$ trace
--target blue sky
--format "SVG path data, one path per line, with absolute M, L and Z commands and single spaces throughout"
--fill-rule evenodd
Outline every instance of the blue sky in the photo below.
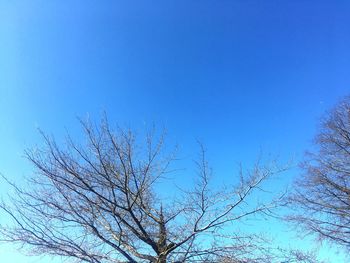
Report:
M 0 1 L 0 172 L 14 179 L 30 174 L 31 168 L 22 157 L 24 149 L 40 143 L 37 127 L 61 139 L 66 129 L 79 137 L 77 117 L 91 116 L 97 120 L 104 110 L 113 122 L 141 129 L 153 123 L 168 130 L 169 141 L 179 143 L 184 156 L 195 155 L 197 138 L 205 144 L 216 175 L 222 178 L 233 175 L 237 162 L 251 163 L 260 151 L 278 155 L 283 159 L 302 156 L 303 151 L 310 147 L 320 115 L 350 91 L 350 3 L 346 1 L 314 1 L 310 0 L 268 1 L 180 1 L 44 1 Z M 51 262 L 43 260 L 21 257 L 15 262 Z M 1 258 L 13 258 L 16 252 L 2 252 Z M 287 175 L 286 182 L 298 174 Z M 0 186 L 0 190 L 6 191 L 6 186 Z

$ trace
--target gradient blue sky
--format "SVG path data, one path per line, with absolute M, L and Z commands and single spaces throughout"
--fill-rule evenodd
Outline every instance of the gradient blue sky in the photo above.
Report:
M 65 129 L 79 137 L 76 117 L 89 115 L 98 120 L 102 111 L 106 111 L 113 122 L 141 129 L 153 123 L 168 129 L 170 141 L 179 143 L 184 155 L 196 154 L 196 139 L 200 139 L 206 145 L 216 176 L 231 176 L 238 162 L 250 163 L 260 151 L 281 155 L 282 160 L 294 156 L 297 160 L 310 145 L 320 116 L 341 97 L 350 92 L 350 1 L 299 0 L 273 1 L 210 1 L 204 0 L 146 1 L 0 1 L 0 172 L 14 179 L 30 174 L 30 167 L 22 157 L 23 150 L 40 142 L 37 126 L 61 139 Z M 4 262 L 46 262 L 51 260 L 21 257 L 14 251 L 5 252 L 9 247 L 0 246 L 0 260 Z M 296 173 L 284 179 L 289 182 Z M 6 186 L 0 186 L 1 191 L 6 192 Z

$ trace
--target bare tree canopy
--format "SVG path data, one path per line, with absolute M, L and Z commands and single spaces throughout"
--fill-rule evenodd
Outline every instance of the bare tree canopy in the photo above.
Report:
M 270 262 L 259 245 L 266 242 L 253 234 L 242 234 L 237 228 L 229 227 L 234 223 L 252 216 L 269 214 L 279 201 L 279 195 L 269 199 L 263 198 L 260 202 L 250 197 L 262 191 L 266 180 L 275 174 L 286 170 L 272 163 L 268 165 L 258 163 L 250 170 L 242 170 L 237 178 L 237 185 L 220 189 L 211 187 L 210 180 L 211 173 L 202 147 L 198 164 L 197 179 L 191 190 L 179 190 L 179 196 L 171 200 L 164 200 L 158 191 L 162 181 L 170 170 L 170 166 L 175 159 L 174 154 L 166 154 L 163 150 L 164 137 L 151 134 L 141 143 L 130 130 L 118 129 L 114 132 L 105 120 L 98 127 L 88 122 L 82 122 L 87 144 L 80 145 L 68 137 L 65 146 L 60 146 L 50 137 L 43 134 L 45 144 L 42 148 L 26 152 L 26 156 L 35 168 L 36 174 L 28 180 L 25 189 L 10 182 L 15 192 L 9 201 L 1 201 L 0 209 L 12 219 L 13 224 L 1 226 L 2 241 L 18 243 L 34 254 L 46 254 L 65 257 L 76 262 L 151 262 L 155 263 L 176 262 L 218 262 L 219 258 L 233 262 Z
M 350 141 L 350 97 L 346 97 L 332 110 L 327 114 L 322 121 L 319 133 L 315 139 L 315 150 L 306 154 L 306 160 L 302 163 L 302 167 L 305 173 L 298 180 L 296 194 L 291 197 L 291 206 L 297 206 L 298 214 L 291 216 L 291 220 L 308 230 L 308 233 L 316 234 L 322 240 L 328 240 L 344 246 L 348 249 L 350 248 Z

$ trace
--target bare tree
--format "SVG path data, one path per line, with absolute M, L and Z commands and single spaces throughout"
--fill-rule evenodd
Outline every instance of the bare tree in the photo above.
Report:
M 302 163 L 302 167 L 305 173 L 298 179 L 296 187 L 296 192 L 291 198 L 291 204 L 298 212 L 289 218 L 299 226 L 303 226 L 309 233 L 316 234 L 322 240 L 328 240 L 344 246 L 348 249 L 350 246 L 350 142 L 350 97 L 345 97 L 334 109 L 327 113 L 322 121 L 319 133 L 315 139 L 315 150 L 306 154 L 306 160 Z
M 253 216 L 269 214 L 279 201 L 279 197 L 267 199 L 263 187 L 266 180 L 275 174 L 286 170 L 273 164 L 265 165 L 257 163 L 253 169 L 240 171 L 236 186 L 219 189 L 211 187 L 210 181 L 211 173 L 202 147 L 199 161 L 197 179 L 191 191 L 187 189 L 179 190 L 178 197 L 170 200 L 160 194 L 163 180 L 167 175 L 175 158 L 173 154 L 166 154 L 163 149 L 163 137 L 150 134 L 142 144 L 130 130 L 118 129 L 114 132 L 105 120 L 98 127 L 88 122 L 81 122 L 88 142 L 84 144 L 75 143 L 69 136 L 65 146 L 58 146 L 54 139 L 44 134 L 45 147 L 25 152 L 26 156 L 34 166 L 36 173 L 31 177 L 23 188 L 7 180 L 16 192 L 8 201 L 1 201 L 0 209 L 12 219 L 13 224 L 1 226 L 2 241 L 19 243 L 35 254 L 46 254 L 70 258 L 76 262 L 151 262 L 155 263 L 176 262 L 205 262 L 220 257 L 229 257 L 236 262 L 259 262 L 250 260 L 259 246 L 258 237 L 250 234 L 240 234 L 237 228 L 230 227 L 234 223 Z M 266 197 L 259 202 L 257 198 L 250 198 L 262 191 Z
M 296 249 L 264 248 L 260 256 L 261 257 L 252 257 L 245 259 L 237 259 L 230 257 L 220 257 L 213 261 L 204 263 L 269 263 L 273 262 L 284 263 L 325 263 L 325 261 L 321 261 L 317 259 L 316 253 L 313 251 L 309 251 L 307 252 Z

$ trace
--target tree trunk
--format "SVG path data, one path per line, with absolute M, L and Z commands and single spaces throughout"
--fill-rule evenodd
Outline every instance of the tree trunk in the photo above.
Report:
M 163 255 L 160 255 L 158 258 L 157 263 L 166 263 L 167 261 L 167 256 Z
M 166 263 L 167 259 L 167 253 L 166 255 L 167 245 L 167 232 L 164 220 L 163 213 L 163 209 L 161 205 L 160 210 L 160 215 L 159 232 L 159 236 L 157 244 L 158 244 L 158 256 L 157 263 Z

